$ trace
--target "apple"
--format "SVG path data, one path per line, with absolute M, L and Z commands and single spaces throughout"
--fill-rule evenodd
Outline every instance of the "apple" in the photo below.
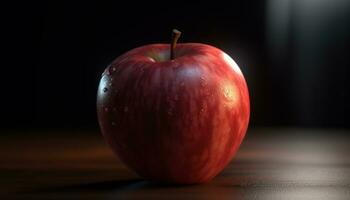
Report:
M 174 30 L 171 44 L 152 44 L 133 49 L 115 59 L 104 71 L 99 85 L 97 97 L 97 112 L 101 131 L 107 142 L 123 163 L 139 175 L 149 180 L 181 184 L 190 184 L 207 182 L 213 178 L 226 167 L 237 151 L 246 133 L 249 121 L 250 111 L 250 105 L 247 85 L 241 70 L 231 57 L 219 49 L 209 45 L 198 43 L 176 43 L 180 35 L 180 31 Z

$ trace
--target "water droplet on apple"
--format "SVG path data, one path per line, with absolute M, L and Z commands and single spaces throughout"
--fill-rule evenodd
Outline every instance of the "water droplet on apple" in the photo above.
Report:
M 128 106 L 125 106 L 124 108 L 124 112 L 128 112 Z
M 107 92 L 108 90 L 107 86 L 106 88 L 105 86 L 103 89 L 103 92 Z
M 104 110 L 106 112 L 110 111 L 109 110 L 108 107 L 105 107 Z
M 204 112 L 205 110 L 203 106 L 200 110 L 200 111 L 201 116 Z
M 181 87 L 185 86 L 185 84 L 186 83 L 182 82 L 180 84 Z
M 206 81 L 204 77 L 202 77 L 204 76 L 200 77 L 200 84 L 202 87 L 206 86 Z
M 115 72 L 116 70 L 116 68 L 114 67 L 112 67 L 112 72 Z

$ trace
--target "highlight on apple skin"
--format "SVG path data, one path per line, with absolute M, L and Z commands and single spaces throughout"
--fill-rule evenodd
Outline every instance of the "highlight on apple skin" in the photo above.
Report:
M 176 45 L 176 41 L 172 44 L 155 44 L 143 46 L 132 50 L 115 59 L 104 71 L 99 85 L 97 97 L 97 110 L 100 127 L 103 135 L 110 146 L 124 164 L 142 177 L 149 180 L 182 184 L 188 184 L 201 183 L 209 181 L 222 171 L 229 163 L 237 151 L 246 133 L 249 121 L 250 105 L 247 84 L 241 71 L 231 57 L 219 49 L 209 45 L 197 43 L 181 43 Z

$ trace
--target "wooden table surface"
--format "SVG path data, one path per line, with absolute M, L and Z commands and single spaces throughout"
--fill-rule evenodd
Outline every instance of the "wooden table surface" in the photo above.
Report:
M 145 181 L 126 169 L 112 153 L 98 132 L 72 131 L 43 131 L 35 133 L 2 131 L 0 138 L 0 199 L 216 199 L 270 199 L 350 199 L 350 132 L 346 130 L 282 129 L 250 129 L 237 155 L 228 167 L 210 183 L 186 186 L 163 185 Z

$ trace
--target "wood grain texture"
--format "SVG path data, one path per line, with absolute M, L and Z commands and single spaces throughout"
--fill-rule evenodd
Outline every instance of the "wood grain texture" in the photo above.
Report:
M 281 129 L 259 129 L 249 131 L 238 154 L 228 167 L 217 177 L 212 181 L 206 184 L 185 186 L 167 185 L 149 182 L 138 177 L 123 166 L 113 154 L 103 140 L 99 133 L 58 131 L 32 133 L 18 132 L 3 132 L 0 137 L 0 185 L 0 199 L 217 199 L 327 199 L 350 199 L 350 132 L 345 130 Z

